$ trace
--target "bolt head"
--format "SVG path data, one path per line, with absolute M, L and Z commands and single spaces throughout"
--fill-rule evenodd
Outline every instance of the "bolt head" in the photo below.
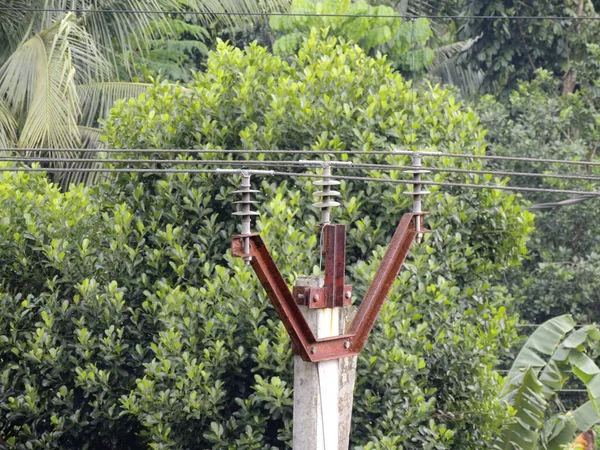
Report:
M 345 294 L 345 296 L 348 300 L 349 299 L 352 297 L 352 293 L 351 291 L 347 291 Z
M 313 297 L 313 302 L 318 302 L 320 298 L 318 294 L 315 294 Z
M 317 352 L 317 348 L 316 347 L 312 347 L 311 349 L 311 353 L 314 354 L 318 353 Z
M 350 347 L 350 341 L 345 341 L 344 346 L 345 349 L 349 349 Z

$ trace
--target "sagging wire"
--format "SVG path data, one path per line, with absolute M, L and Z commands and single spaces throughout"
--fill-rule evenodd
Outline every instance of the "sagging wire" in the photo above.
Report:
M 178 169 L 174 168 L 162 169 L 128 168 L 68 168 L 16 167 L 0 167 L 0 172 L 37 172 L 58 173 L 71 172 L 76 173 L 80 172 L 99 173 L 129 173 L 152 174 L 224 174 L 239 173 L 241 169 Z M 530 187 L 503 185 L 493 185 L 447 182 L 421 181 L 422 185 L 456 188 L 501 190 L 505 191 L 539 193 L 553 193 L 595 197 L 600 196 L 600 191 L 586 191 L 566 189 L 535 188 Z M 353 181 L 370 182 L 413 185 L 415 181 L 385 178 L 339 175 L 337 179 Z M 254 170 L 256 174 L 275 176 L 304 177 L 321 177 L 321 175 L 306 173 L 300 173 L 266 170 Z
M 81 149 L 73 148 L 67 149 L 37 148 L 0 148 L 0 152 L 35 153 L 79 152 L 84 153 L 137 153 L 141 154 L 150 153 L 193 154 L 276 154 L 305 155 L 355 155 L 400 156 L 413 156 L 416 152 L 412 150 L 303 150 L 294 149 L 290 150 L 266 149 L 247 150 L 231 149 L 105 149 Z M 451 153 L 427 151 L 418 151 L 422 157 L 431 157 L 492 160 L 523 162 L 547 164 L 593 166 L 600 166 L 600 161 L 569 160 L 523 157 L 492 155 L 484 155 L 457 153 Z
M 49 12 L 53 13 L 70 12 L 84 14 L 129 14 L 152 15 L 171 15 L 175 14 L 205 16 L 268 17 L 272 16 L 291 17 L 321 17 L 344 18 L 410 19 L 457 20 L 538 20 L 568 21 L 575 20 L 595 21 L 600 20 L 599 16 L 541 16 L 525 15 L 521 16 L 515 15 L 438 15 L 432 14 L 428 15 L 398 14 L 375 15 L 371 14 L 317 13 L 295 12 L 251 12 L 213 11 L 157 10 L 111 9 L 91 9 L 51 8 L 19 7 L 0 7 L 0 12 Z
M 111 163 L 118 164 L 157 164 L 180 165 L 214 165 L 267 166 L 271 167 L 288 166 L 306 166 L 316 162 L 304 160 L 296 161 L 272 160 L 195 160 L 184 159 L 180 160 L 168 159 L 134 159 L 100 158 L 96 159 L 82 158 L 21 157 L 20 157 L 0 157 L 0 162 L 43 163 L 84 163 L 107 164 Z M 427 166 L 426 169 L 433 172 L 517 177 L 527 177 L 557 179 L 591 181 L 600 181 L 600 176 L 581 174 L 569 174 L 545 173 L 476 169 L 465 169 L 449 167 L 431 167 Z M 404 171 L 412 169 L 412 166 L 385 164 L 357 163 L 346 161 L 330 161 L 329 164 L 333 166 L 340 166 L 344 169 Z M 424 153 L 418 152 L 407 152 L 412 157 L 421 157 Z

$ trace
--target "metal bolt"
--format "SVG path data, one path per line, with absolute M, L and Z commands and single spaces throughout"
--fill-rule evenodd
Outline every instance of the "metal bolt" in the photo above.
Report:
M 315 294 L 313 297 L 313 302 L 318 302 L 320 298 L 318 294 Z
M 350 341 L 345 341 L 344 346 L 345 349 L 349 349 L 350 347 Z
M 311 353 L 314 354 L 318 353 L 317 352 L 317 348 L 316 347 L 312 347 L 311 349 Z
M 345 295 L 346 298 L 349 299 L 352 297 L 352 293 L 351 291 L 347 291 Z
M 298 299 L 303 300 L 304 298 L 304 294 L 301 293 L 297 295 Z

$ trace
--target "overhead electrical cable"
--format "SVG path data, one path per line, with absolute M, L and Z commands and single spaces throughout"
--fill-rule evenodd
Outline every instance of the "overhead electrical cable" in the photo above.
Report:
M 60 163 L 127 164 L 156 164 L 179 165 L 221 165 L 244 166 L 268 166 L 272 167 L 287 166 L 299 166 L 306 167 L 323 164 L 321 161 L 298 161 L 276 160 L 200 160 L 180 159 L 134 159 L 100 158 L 95 159 L 87 158 L 59 158 L 26 156 L 4 157 L 0 156 L 0 162 L 45 163 Z M 466 169 L 460 168 L 423 166 L 431 172 L 468 174 L 517 177 L 527 177 L 574 180 L 591 181 L 600 181 L 600 176 L 581 174 L 568 174 L 504 171 L 480 169 Z M 340 169 L 377 170 L 386 170 L 390 171 L 401 170 L 411 170 L 413 166 L 383 164 L 356 163 L 348 161 L 331 161 L 327 163 Z
M 146 10 L 124 9 L 86 9 L 56 8 L 14 7 L 0 7 L 0 11 L 15 12 L 48 12 L 52 13 L 71 12 L 83 14 L 131 14 L 154 15 L 169 15 L 178 14 L 204 16 L 268 17 L 272 16 L 293 17 L 320 17 L 343 18 L 366 18 L 399 19 L 411 20 L 416 19 L 433 19 L 438 20 L 442 19 L 457 20 L 538 20 L 571 21 L 600 20 L 599 16 L 564 16 L 504 15 L 445 15 L 425 14 L 421 15 L 403 14 L 386 14 L 382 15 L 368 14 L 333 13 L 280 12 L 263 12 L 197 11 L 175 10 Z
M 56 173 L 69 172 L 76 173 L 80 172 L 95 173 L 125 173 L 160 174 L 227 174 L 240 173 L 247 171 L 258 174 L 278 176 L 321 178 L 321 175 L 308 173 L 299 173 L 264 170 L 230 169 L 181 169 L 169 168 L 165 169 L 127 168 L 59 168 L 25 167 L 0 167 L 0 172 L 41 172 Z M 421 184 L 430 186 L 453 187 L 471 189 L 487 189 L 520 192 L 553 193 L 570 194 L 584 196 L 600 196 L 600 191 L 587 191 L 564 189 L 537 188 L 518 186 L 478 184 L 447 182 L 440 182 L 422 181 Z M 387 178 L 363 177 L 358 176 L 336 175 L 335 179 L 355 181 L 372 182 L 413 185 L 415 181 Z
M 596 166 L 600 167 L 600 161 L 574 160 L 554 159 L 510 156 L 470 154 L 404 150 L 289 150 L 267 149 L 256 150 L 222 149 L 105 149 L 89 149 L 63 148 L 59 149 L 45 148 L 0 148 L 0 156 L 2 152 L 33 153 L 64 152 L 105 153 L 137 153 L 141 154 L 148 153 L 197 154 L 281 154 L 320 155 L 368 155 L 401 156 L 414 156 L 471 159 L 525 162 L 538 164 L 580 165 L 592 167 Z

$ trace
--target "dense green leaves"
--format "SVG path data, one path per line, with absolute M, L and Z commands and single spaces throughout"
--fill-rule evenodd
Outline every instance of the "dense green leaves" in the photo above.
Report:
M 63 194 L 39 175 L 5 175 L 0 184 L 0 277 L 6 297 L 2 324 L 0 354 L 4 370 L 0 375 L 0 406 L 8 412 L 0 418 L 4 439 L 16 448 L 43 447 L 79 448 L 85 445 L 118 448 L 289 448 L 291 437 L 291 351 L 289 340 L 254 275 L 242 262 L 228 257 L 229 239 L 238 225 L 231 216 L 234 184 L 220 176 L 203 174 L 142 175 L 121 174 L 92 189 L 79 188 Z M 509 412 L 498 396 L 503 381 L 496 368 L 516 340 L 515 318 L 505 312 L 512 299 L 496 282 L 508 267 L 519 264 L 532 223 L 517 197 L 496 191 L 433 189 L 424 206 L 432 211 L 427 225 L 433 230 L 412 252 L 359 362 L 352 448 L 379 448 L 479 450 L 490 445 L 494 435 L 508 422 Z M 240 51 L 222 43 L 208 59 L 207 69 L 185 88 L 159 83 L 137 98 L 119 102 L 105 124 L 107 145 L 118 148 L 184 148 L 377 149 L 411 148 L 482 154 L 485 134 L 475 114 L 437 86 L 414 89 L 382 59 L 371 59 L 360 48 L 333 40 L 321 41 L 315 32 L 291 61 L 285 61 L 256 45 Z M 263 214 L 256 224 L 290 285 L 299 274 L 318 274 L 316 211 L 311 205 L 312 180 L 272 178 L 255 181 Z M 411 202 L 402 185 L 343 182 L 344 207 L 335 212 L 337 221 L 348 225 L 348 270 L 357 296 L 366 291 L 398 221 Z M 405 164 L 408 158 L 373 156 L 376 161 Z M 435 174 L 435 181 L 463 179 L 460 175 Z M 481 168 L 481 161 L 463 161 L 463 168 Z M 373 170 L 369 176 L 386 176 Z
M 523 300 L 519 308 L 524 319 L 537 324 L 561 314 L 571 314 L 580 324 L 599 321 L 598 294 L 596 282 L 599 275 L 598 218 L 597 199 L 575 199 L 571 205 L 553 206 L 557 201 L 567 200 L 565 197 L 545 194 L 528 195 L 536 215 L 536 231 L 531 242 L 531 259 L 510 280 L 511 290 Z M 577 67 L 582 88 L 574 94 L 561 95 L 561 80 L 546 71 L 539 71 L 535 80 L 529 83 L 521 83 L 518 89 L 511 94 L 507 106 L 492 97 L 483 97 L 478 106 L 483 122 L 490 131 L 488 135 L 494 152 L 499 155 L 557 159 L 596 160 L 596 144 L 599 134 L 597 63 L 590 61 Z M 556 172 L 566 175 L 579 175 L 597 177 L 600 173 L 595 166 L 553 165 L 503 161 L 502 169 L 533 172 L 541 174 Z M 534 187 L 597 190 L 597 180 L 575 180 L 546 178 L 542 177 L 515 177 L 515 184 Z M 591 46 L 589 51 L 598 53 L 597 46 Z
M 471 18 L 458 22 L 460 29 L 458 35 L 461 40 L 481 36 L 481 38 L 469 53 L 469 57 L 464 59 L 464 64 L 480 69 L 486 74 L 485 85 L 494 90 L 514 89 L 519 81 L 528 81 L 532 79 L 535 71 L 541 68 L 550 71 L 561 77 L 568 92 L 573 92 L 574 85 L 569 86 L 570 73 L 576 64 L 591 57 L 586 50 L 586 44 L 593 43 L 598 35 L 599 25 L 597 20 L 576 21 L 572 20 L 504 19 L 503 16 L 532 16 L 597 17 L 595 1 L 589 0 L 535 0 L 527 2 L 516 1 L 476 0 L 462 3 L 462 12 Z M 497 16 L 495 20 L 479 20 L 472 16 Z

